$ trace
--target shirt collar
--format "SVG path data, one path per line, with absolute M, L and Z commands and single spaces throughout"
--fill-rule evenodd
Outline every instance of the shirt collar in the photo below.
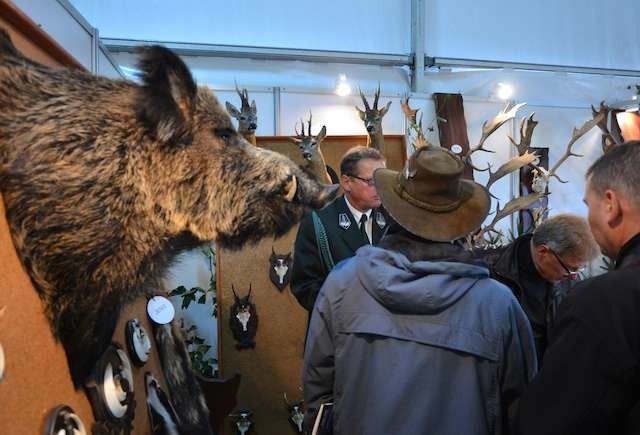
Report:
M 360 219 L 363 214 L 367 214 L 367 219 L 370 220 L 372 210 L 370 209 L 363 213 L 351 205 L 346 195 L 344 197 L 346 204 L 353 216 L 356 222 L 360 222 Z

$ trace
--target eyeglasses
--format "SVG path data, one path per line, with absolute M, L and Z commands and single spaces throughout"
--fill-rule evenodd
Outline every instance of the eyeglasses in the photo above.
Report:
M 566 265 L 559 256 L 553 249 L 549 248 L 549 250 L 554 256 L 560 265 L 562 266 L 566 273 L 565 275 L 570 278 L 573 279 L 579 276 L 579 273 L 583 272 L 585 269 L 585 267 L 571 268 Z
M 367 185 L 367 186 L 372 187 L 375 185 L 374 179 L 373 178 L 369 178 L 367 179 L 354 175 L 349 175 L 349 177 L 357 179 L 361 181 Z

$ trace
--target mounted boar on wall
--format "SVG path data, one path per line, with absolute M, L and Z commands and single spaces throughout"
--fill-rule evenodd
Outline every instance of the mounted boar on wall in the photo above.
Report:
M 302 216 L 307 206 L 320 208 L 335 195 L 335 188 L 319 185 L 283 155 L 253 147 L 237 134 L 228 115 L 209 88 L 198 88 L 185 64 L 171 51 L 158 46 L 141 49 L 141 85 L 121 80 L 111 80 L 76 71 L 51 69 L 24 58 L 13 46 L 7 33 L 0 29 L 0 184 L 15 247 L 40 296 L 55 336 L 63 343 L 75 386 L 80 387 L 110 342 L 120 313 L 126 304 L 161 287 L 159 280 L 177 253 L 214 239 L 221 247 L 235 249 L 266 236 L 282 236 Z M 178 371 L 188 365 L 188 358 L 177 329 L 164 325 L 156 329 L 156 339 L 172 397 L 182 398 L 174 404 L 181 420 L 183 433 L 202 433 L 197 427 L 207 424 L 197 410 L 202 403 L 185 392 L 185 374 Z

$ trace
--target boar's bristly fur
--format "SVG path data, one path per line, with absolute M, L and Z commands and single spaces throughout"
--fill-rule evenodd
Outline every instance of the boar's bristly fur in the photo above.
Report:
M 0 35 L 0 183 L 14 244 L 37 289 L 54 332 L 64 345 L 74 383 L 80 386 L 110 341 L 122 306 L 157 289 L 167 267 L 178 252 L 215 239 L 220 246 L 232 248 L 285 233 L 303 214 L 307 207 L 319 208 L 335 195 L 335 187 L 318 185 L 285 156 L 252 146 L 237 134 L 228 115 L 208 88 L 197 86 L 185 64 L 173 52 L 159 46 L 142 49 L 140 64 L 142 84 L 93 76 L 85 72 L 49 68 L 25 59 L 16 51 L 5 32 Z

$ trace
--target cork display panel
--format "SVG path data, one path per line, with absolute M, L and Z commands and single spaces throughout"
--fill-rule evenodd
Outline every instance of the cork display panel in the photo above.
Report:
M 304 339 L 308 318 L 307 312 L 298 303 L 287 285 L 281 292 L 269 278 L 269 258 L 273 250 L 277 254 L 292 253 L 297 229 L 297 225 L 279 239 L 266 239 L 257 244 L 238 251 L 217 250 L 217 282 L 219 322 L 219 365 L 221 376 L 225 378 L 240 372 L 242 377 L 237 399 L 237 410 L 251 410 L 253 424 L 250 433 L 257 435 L 296 434 L 294 428 L 288 420 L 288 412 L 284 399 L 285 392 L 290 403 L 302 400 L 301 377 Z M 246 296 L 251 284 L 251 301 L 256 305 L 258 324 L 254 349 L 237 350 L 229 324 L 231 306 L 234 302 L 232 284 L 239 297 Z M 339 162 L 344 153 L 353 146 L 366 144 L 366 136 L 327 136 L 321 146 L 326 161 L 339 175 Z M 387 167 L 400 171 L 406 159 L 406 149 L 404 136 L 390 136 L 385 136 Z M 300 165 L 303 160 L 297 145 L 290 142 L 287 137 L 258 137 L 257 141 L 259 146 L 285 154 Z M 226 418 L 223 430 L 225 435 L 239 434 L 232 418 Z

